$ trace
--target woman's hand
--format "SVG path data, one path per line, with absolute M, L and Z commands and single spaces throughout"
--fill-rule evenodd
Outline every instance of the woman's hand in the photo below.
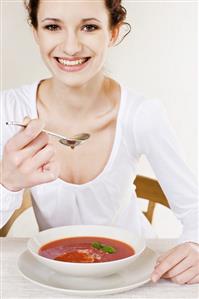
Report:
M 1 184 L 9 190 L 14 191 L 19 191 L 19 190 L 55 180 L 58 176 L 59 172 L 59 168 L 57 163 L 54 158 L 55 156 L 55 151 L 53 147 L 49 142 L 49 138 L 47 134 L 42 131 L 44 125 L 42 121 L 38 119 L 30 120 L 26 118 L 24 121 L 24 125 L 28 123 L 27 127 L 18 133 L 9 140 L 4 147 L 3 158 L 1 162 L 2 173 L 1 178 Z
M 199 244 L 194 243 L 190 242 L 186 242 L 175 247 L 163 254 L 158 258 L 151 278 L 153 282 L 157 282 L 161 278 L 169 279 L 173 282 L 179 284 L 192 284 L 199 283 Z

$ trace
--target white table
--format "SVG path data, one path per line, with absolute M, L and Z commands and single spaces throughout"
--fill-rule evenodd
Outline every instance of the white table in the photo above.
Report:
M 1 238 L 1 294 L 0 298 L 4 299 L 11 298 L 36 298 L 40 299 L 47 298 L 73 298 L 61 293 L 44 288 L 34 284 L 22 277 L 18 270 L 16 265 L 18 257 L 26 248 L 27 238 Z M 155 284 L 151 282 L 130 291 L 123 293 L 98 297 L 101 298 L 154 298 L 181 298 L 179 299 L 199 298 L 199 285 L 186 285 L 180 286 L 165 280 L 161 280 Z M 150 240 L 150 247 L 160 251 L 166 250 L 170 248 L 175 244 L 175 240 L 161 239 L 163 240 Z

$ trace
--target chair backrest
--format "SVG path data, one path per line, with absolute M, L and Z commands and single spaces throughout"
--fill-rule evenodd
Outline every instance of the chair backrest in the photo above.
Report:
M 148 205 L 146 213 L 145 211 L 144 213 L 151 224 L 152 222 L 154 213 L 155 205 L 158 203 L 165 206 L 169 208 L 170 207 L 167 199 L 157 180 L 142 176 L 137 175 L 135 180 L 134 183 L 136 187 L 136 194 L 138 198 L 148 199 Z
M 161 204 L 167 207 L 169 207 L 169 205 L 167 199 L 164 194 L 159 184 L 156 180 L 147 177 L 141 176 L 137 176 L 134 182 L 134 183 L 136 187 L 136 193 L 138 197 L 139 198 L 143 198 L 148 200 L 148 207 L 146 212 L 144 212 L 145 215 L 150 222 L 152 222 L 155 207 L 156 203 L 157 203 Z M 3 227 L 0 231 L 0 237 L 2 237 L 6 236 L 9 230 L 14 222 L 20 215 L 22 213 L 27 209 L 32 206 L 31 197 L 30 193 L 27 189 L 24 194 L 24 196 L 22 204 L 20 208 L 15 211 L 9 220 Z
M 32 206 L 31 196 L 29 190 L 25 190 L 21 207 L 20 208 L 15 210 L 15 211 L 11 217 L 8 221 L 0 230 L 0 237 L 5 237 L 13 224 L 18 217 L 26 210 Z

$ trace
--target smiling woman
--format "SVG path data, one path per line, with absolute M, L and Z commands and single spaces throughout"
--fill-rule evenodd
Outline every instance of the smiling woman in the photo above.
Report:
M 83 2 L 84 10 L 80 12 L 79 8 L 80 2 L 73 2 L 67 1 L 58 7 L 56 1 L 50 1 L 46 3 L 43 1 L 35 1 L 31 4 L 31 0 L 26 6 L 29 12 L 29 21 L 33 28 L 35 38 L 40 47 L 42 57 L 50 71 L 60 78 L 63 82 L 74 86 L 78 86 L 83 84 L 92 78 L 97 74 L 104 64 L 108 48 L 114 45 L 117 39 L 119 29 L 125 18 L 126 14 L 126 10 L 121 6 L 120 1 L 95 1 L 91 6 L 89 2 Z M 104 13 L 106 8 L 110 13 Z M 67 71 L 68 76 L 64 76 Z
M 199 251 L 196 226 L 198 215 L 196 183 L 181 154 L 174 132 L 170 125 L 165 111 L 159 101 L 145 98 L 104 73 L 103 69 L 107 55 L 118 42 L 122 26 L 126 25 L 126 11 L 120 0 L 80 1 L 60 1 L 28 0 L 26 4 L 35 40 L 39 48 L 43 60 L 51 74 L 51 78 L 44 78 L 32 84 L 15 89 L 4 91 L 2 95 L 3 110 L 2 115 L 2 141 L 3 145 L 1 161 L 1 185 L 3 201 L 2 214 L 2 225 L 7 222 L 14 211 L 20 206 L 24 189 L 29 188 L 32 195 L 34 211 L 40 231 L 54 227 L 80 224 L 111 225 L 125 228 L 139 236 L 154 237 L 154 233 L 150 224 L 144 217 L 138 206 L 134 189 L 132 183 L 136 176 L 140 158 L 144 155 L 148 160 L 169 200 L 169 204 L 184 226 L 183 234 L 179 240 L 182 244 L 174 248 L 159 259 L 152 278 L 155 282 L 161 277 L 169 278 L 173 281 L 183 283 L 194 283 L 199 281 L 198 260 Z M 59 143 L 55 138 L 42 131 L 44 127 L 48 130 L 64 136 L 72 136 L 82 131 L 90 133 L 90 139 L 73 151 Z M 22 129 L 5 127 L 6 121 L 24 121 L 27 126 Z

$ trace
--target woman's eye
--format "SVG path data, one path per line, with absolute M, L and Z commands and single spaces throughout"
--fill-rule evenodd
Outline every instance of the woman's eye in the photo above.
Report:
M 90 32 L 94 31 L 100 28 L 96 25 L 90 24 L 87 25 L 84 25 L 82 28 L 83 31 Z
M 46 25 L 44 28 L 50 31 L 56 31 L 60 29 L 60 27 L 59 26 L 54 24 L 49 24 L 51 25 Z

